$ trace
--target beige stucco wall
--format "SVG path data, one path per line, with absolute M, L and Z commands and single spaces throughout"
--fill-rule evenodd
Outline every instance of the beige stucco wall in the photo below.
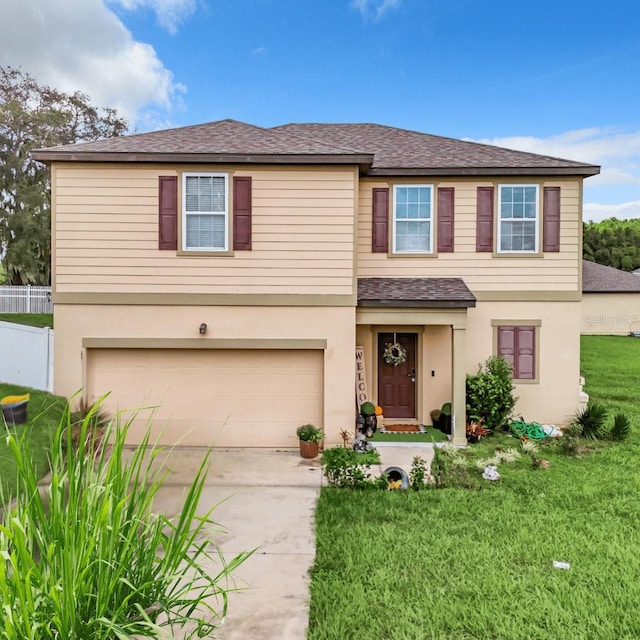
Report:
M 581 309 L 581 333 L 599 335 L 625 335 L 632 331 L 640 331 L 640 293 L 587 293 L 582 296 Z
M 397 256 L 371 252 L 372 234 L 372 189 L 378 187 L 393 187 L 394 182 L 383 179 L 363 179 L 360 183 L 357 248 L 358 277 L 461 277 L 476 294 L 510 291 L 522 293 L 543 291 L 570 295 L 577 300 L 581 270 L 581 200 L 582 180 L 577 178 L 555 180 L 522 177 L 515 180 L 511 178 L 498 178 L 494 180 L 458 179 L 398 178 L 394 184 L 429 184 L 437 187 L 453 187 L 455 191 L 455 252 L 429 256 Z M 540 185 L 540 202 L 544 186 L 561 187 L 561 243 L 559 252 L 522 256 L 512 256 L 476 252 L 477 186 L 495 186 L 506 183 L 535 184 Z M 540 243 L 542 247 L 542 225 L 539 225 Z M 497 188 L 494 199 L 497 207 Z M 494 225 L 498 218 L 494 214 Z M 390 208 L 392 196 L 390 191 Z
M 494 323 L 500 321 L 504 324 L 523 322 L 539 323 L 537 339 L 537 382 L 515 381 L 515 394 L 519 399 L 515 409 L 517 415 L 523 415 L 525 419 L 545 423 L 563 424 L 572 417 L 579 404 L 579 347 L 580 303 L 576 302 L 515 303 L 511 302 L 480 302 L 475 309 L 469 309 L 467 331 L 467 361 L 468 373 L 477 373 L 480 364 L 496 352 Z
M 110 339 L 115 349 L 126 338 L 130 347 L 139 341 L 162 348 L 171 340 L 177 345 L 182 341 L 201 340 L 204 346 L 207 340 L 238 341 L 251 345 L 262 344 L 262 348 L 279 348 L 280 344 L 269 342 L 274 340 L 293 341 L 325 341 L 324 358 L 324 424 L 328 443 L 339 443 L 339 429 L 352 428 L 354 417 L 354 373 L 355 309 L 347 307 L 312 308 L 308 307 L 161 307 L 153 306 L 55 305 L 55 393 L 69 397 L 86 384 L 86 365 L 84 361 L 83 342 Z M 207 323 L 206 336 L 199 335 L 198 329 L 201 323 Z M 251 446 L 251 439 L 248 433 L 246 445 Z
M 354 289 L 354 224 L 357 193 L 357 172 L 355 168 L 234 166 L 204 165 L 193 166 L 54 163 L 52 170 L 52 204 L 55 216 L 53 239 L 53 264 L 56 294 L 92 293 L 283 294 L 350 295 Z M 158 251 L 158 176 L 179 174 L 183 171 L 212 171 L 252 177 L 252 251 L 236 251 L 234 255 L 176 255 L 175 251 Z M 177 201 L 181 202 L 181 179 Z

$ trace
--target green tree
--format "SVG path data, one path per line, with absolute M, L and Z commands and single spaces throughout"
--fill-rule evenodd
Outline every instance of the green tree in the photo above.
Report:
M 591 222 L 583 225 L 583 257 L 588 260 L 627 271 L 631 271 L 640 267 L 640 219 L 620 220 L 614 217 L 595 223 Z
M 120 136 L 127 132 L 128 124 L 113 108 L 97 108 L 91 105 L 89 97 L 81 92 L 67 93 L 38 83 L 35 78 L 22 70 L 9 67 L 0 67 L 0 256 L 7 280 L 17 284 L 50 284 L 51 243 L 50 232 L 50 178 L 48 168 L 31 157 L 33 149 Z

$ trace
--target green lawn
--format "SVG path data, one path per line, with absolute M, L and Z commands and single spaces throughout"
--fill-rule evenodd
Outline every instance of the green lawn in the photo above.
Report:
M 9 322 L 37 327 L 41 328 L 46 327 L 53 328 L 53 314 L 44 314 L 32 313 L 28 314 L 24 313 L 0 313 L 0 321 Z
M 425 433 L 382 433 L 378 430 L 369 440 L 375 445 L 376 442 L 394 442 L 407 443 L 418 442 L 422 443 L 427 442 L 447 442 L 448 438 L 443 432 L 430 425 L 425 425 Z
M 0 383 L 0 399 L 9 395 L 21 395 L 27 393 L 31 396 L 28 407 L 28 423 L 21 425 L 8 426 L 8 429 L 20 436 L 24 436 L 24 446 L 28 448 L 31 457 L 39 474 L 44 475 L 48 469 L 51 438 L 58 424 L 66 406 L 66 399 L 54 396 L 45 392 L 9 384 Z M 4 493 L 13 493 L 16 485 L 16 467 L 13 457 L 6 444 L 6 440 L 3 436 L 0 440 L 0 485 Z M 0 414 L 0 429 L 4 428 L 4 422 Z
M 503 478 L 497 483 L 484 482 L 480 491 L 446 489 L 415 492 L 351 491 L 323 488 L 316 513 L 317 553 L 311 584 L 309 640 L 348 638 L 374 640 L 517 640 L 521 639 L 612 640 L 640 638 L 640 555 L 638 545 L 640 526 L 640 339 L 591 336 L 582 339 L 583 365 L 587 393 L 616 410 L 625 410 L 634 422 L 631 440 L 624 444 L 598 444 L 580 458 L 569 458 L 548 448 L 542 454 L 552 462 L 548 470 L 533 471 L 526 460 L 499 467 Z M 553 560 L 570 562 L 570 570 L 554 569 Z M 486 441 L 479 446 L 487 453 L 499 442 Z

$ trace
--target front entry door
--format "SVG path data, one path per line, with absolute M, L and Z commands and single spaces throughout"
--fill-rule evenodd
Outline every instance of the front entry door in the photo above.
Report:
M 382 407 L 385 418 L 416 418 L 416 395 L 415 391 L 416 369 L 416 355 L 417 333 L 379 333 L 378 338 L 378 404 Z M 387 362 L 384 356 L 386 348 L 398 342 L 406 351 L 406 360 L 396 365 Z

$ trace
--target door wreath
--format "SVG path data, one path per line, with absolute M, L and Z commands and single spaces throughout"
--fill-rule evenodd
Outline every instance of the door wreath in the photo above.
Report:
M 385 362 L 394 366 L 397 366 L 405 362 L 407 358 L 407 351 L 401 344 L 396 341 L 395 334 L 394 337 L 394 342 L 386 345 L 383 355 Z

